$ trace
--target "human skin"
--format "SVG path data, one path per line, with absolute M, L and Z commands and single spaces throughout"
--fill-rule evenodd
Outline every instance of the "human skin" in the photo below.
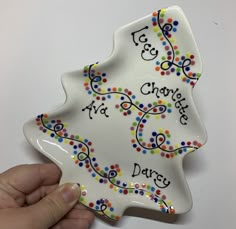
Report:
M 67 229 L 71 228 L 76 229 L 86 229 L 91 225 L 94 219 L 94 214 L 78 203 L 78 201 L 80 194 L 80 190 L 77 184 L 65 184 L 61 186 L 58 186 L 58 182 L 61 176 L 61 172 L 57 166 L 53 164 L 36 164 L 32 165 L 20 165 L 12 168 L 0 174 L 0 222 L 1 228 L 8 229 L 49 229 Z

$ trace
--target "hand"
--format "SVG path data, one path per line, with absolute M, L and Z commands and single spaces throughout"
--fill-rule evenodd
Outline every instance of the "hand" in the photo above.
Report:
M 94 215 L 83 206 L 78 204 L 77 202 L 80 195 L 80 190 L 77 184 L 66 184 L 58 187 L 58 183 L 61 173 L 57 166 L 53 164 L 40 164 L 36 165 L 21 165 L 8 170 L 0 175 L 0 222 L 1 228 L 8 229 L 46 229 L 50 228 L 55 229 L 83 229 L 88 228 L 94 219 Z

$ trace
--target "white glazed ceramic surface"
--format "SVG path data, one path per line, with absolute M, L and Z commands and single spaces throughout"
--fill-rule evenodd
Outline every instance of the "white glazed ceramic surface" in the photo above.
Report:
M 114 38 L 114 51 L 108 59 L 99 63 L 89 65 L 80 70 L 64 74 L 62 80 L 66 95 L 66 103 L 55 111 L 39 115 L 24 125 L 24 132 L 27 139 L 33 146 L 59 166 L 63 173 L 61 183 L 68 182 L 74 182 L 79 183 L 82 191 L 80 202 L 100 214 L 112 220 L 119 220 L 125 209 L 129 207 L 143 207 L 157 210 L 167 213 L 183 213 L 189 210 L 192 205 L 191 195 L 184 176 L 182 165 L 183 157 L 187 154 L 201 147 L 206 141 L 206 130 L 201 122 L 192 97 L 192 91 L 201 75 L 202 66 L 199 53 L 187 19 L 179 7 L 174 6 L 166 9 L 159 10 L 116 31 Z

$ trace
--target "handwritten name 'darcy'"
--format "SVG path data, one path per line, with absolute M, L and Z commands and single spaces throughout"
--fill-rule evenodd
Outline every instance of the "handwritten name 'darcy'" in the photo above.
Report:
M 154 170 L 147 168 L 142 168 L 138 163 L 134 163 L 133 174 L 132 172 L 132 177 L 136 177 L 137 176 L 142 175 L 149 179 L 153 179 L 153 181 L 158 188 L 165 188 L 169 186 L 171 182 L 165 177 L 160 173 Z
M 154 94 L 158 98 L 160 98 L 160 96 L 168 97 L 169 96 L 175 104 L 175 108 L 177 108 L 179 112 L 180 116 L 180 118 L 179 120 L 182 125 L 187 125 L 188 116 L 186 114 L 186 110 L 189 106 L 186 104 L 186 100 L 183 96 L 179 91 L 179 88 L 174 89 L 170 89 L 166 87 L 162 87 L 160 88 L 156 86 L 155 82 L 146 82 L 141 86 L 140 90 L 143 95 L 147 95 Z

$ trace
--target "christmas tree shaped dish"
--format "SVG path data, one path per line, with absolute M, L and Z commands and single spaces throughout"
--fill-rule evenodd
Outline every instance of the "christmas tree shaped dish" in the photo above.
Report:
M 80 70 L 63 74 L 62 81 L 66 94 L 66 102 L 56 111 L 41 114 L 24 124 L 24 132 L 27 139 L 34 147 L 60 167 L 62 171 L 61 183 L 68 182 L 79 183 L 81 188 L 80 202 L 84 205 L 107 218 L 118 221 L 127 207 L 143 207 L 171 214 L 188 212 L 192 205 L 191 195 L 184 176 L 182 162 L 185 155 L 200 148 L 206 141 L 206 132 L 197 112 L 192 96 L 192 91 L 201 76 L 201 62 L 199 53 L 187 19 L 179 7 L 175 6 L 157 11 L 150 15 L 125 26 L 115 32 L 114 41 L 114 51 L 107 60 L 86 66 Z

